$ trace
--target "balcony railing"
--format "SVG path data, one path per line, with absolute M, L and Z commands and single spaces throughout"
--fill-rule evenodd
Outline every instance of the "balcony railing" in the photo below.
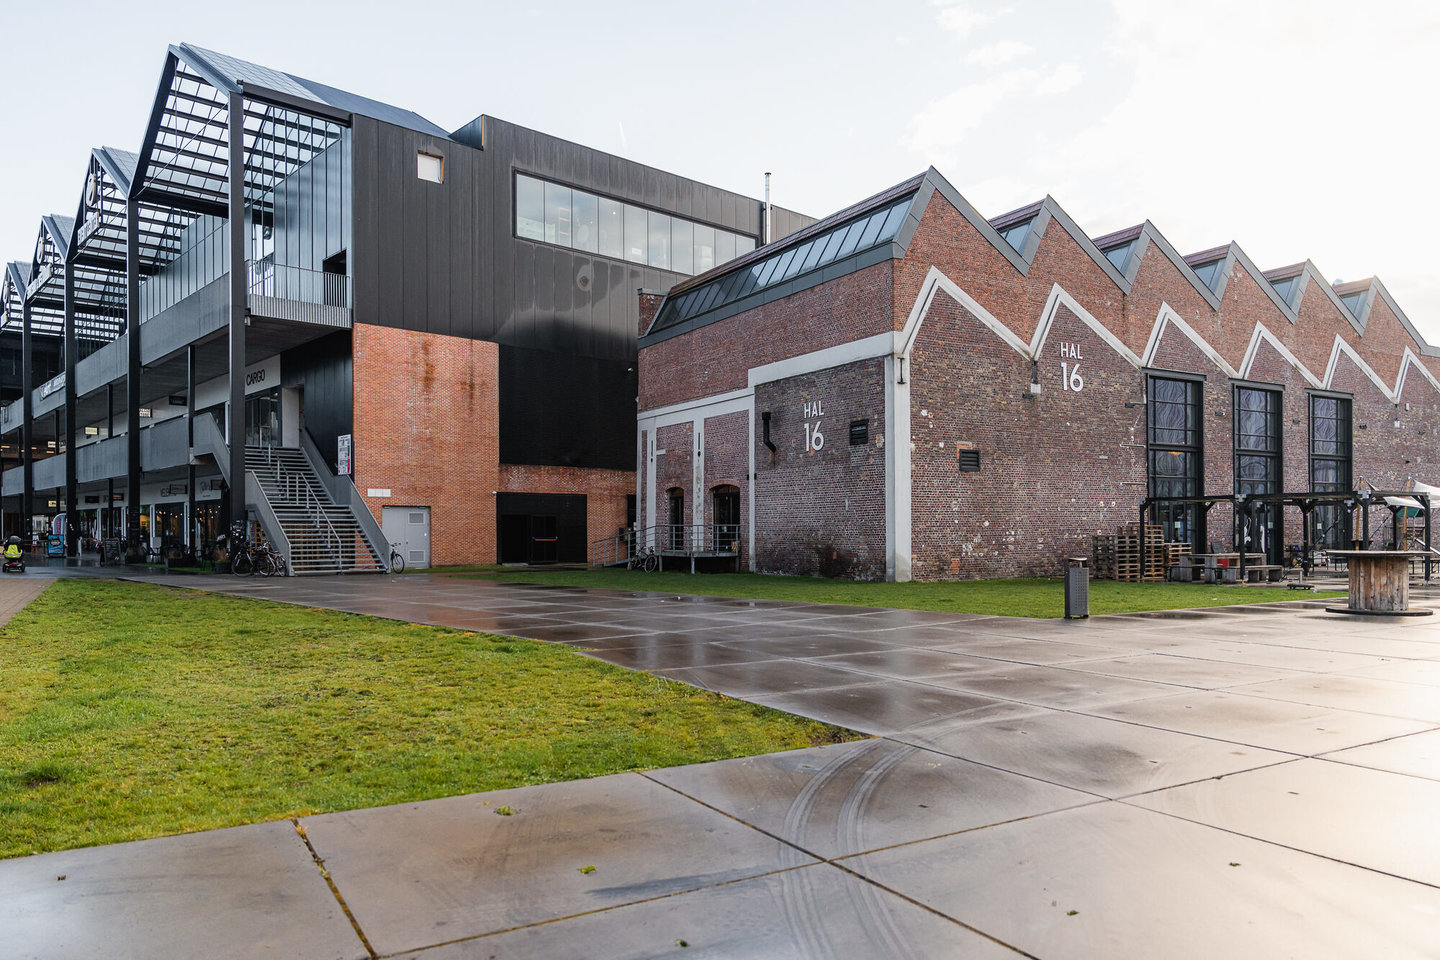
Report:
M 247 261 L 248 275 L 247 291 L 253 295 L 346 308 L 351 306 L 351 280 L 346 274 L 307 269 L 262 260 Z

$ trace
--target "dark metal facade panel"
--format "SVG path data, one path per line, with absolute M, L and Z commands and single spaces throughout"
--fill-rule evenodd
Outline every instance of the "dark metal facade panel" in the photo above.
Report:
M 500 459 L 501 463 L 589 467 L 622 470 L 633 469 L 638 383 L 633 364 L 626 361 L 583 357 L 567 352 L 544 351 L 501 345 L 499 359 L 499 411 Z
M 343 331 L 307 344 L 303 347 L 282 353 L 281 358 L 282 383 L 287 386 L 303 385 L 305 392 L 303 404 L 305 427 L 321 453 L 334 465 L 338 435 L 352 433 L 353 413 L 353 367 L 350 331 Z

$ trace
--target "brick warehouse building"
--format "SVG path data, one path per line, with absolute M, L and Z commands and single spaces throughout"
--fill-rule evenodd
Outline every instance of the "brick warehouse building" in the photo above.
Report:
M 413 112 L 183 43 L 169 49 L 138 152 L 94 149 L 75 217 L 43 216 L 33 257 L 8 264 L 0 281 L 4 532 L 29 535 L 66 510 L 69 556 L 92 534 L 203 552 L 235 516 L 255 519 L 298 571 L 385 568 L 392 542 L 416 565 L 585 559 L 590 541 L 613 535 L 630 521 L 635 420 L 637 288 L 666 288 L 763 244 L 767 221 L 785 233 L 811 221 L 746 197 L 484 116 L 451 133 Z
M 636 491 L 642 537 L 653 546 L 722 551 L 738 540 L 752 570 L 905 580 L 1056 574 L 1065 556 L 1089 554 L 1091 538 L 1134 520 L 1145 496 L 1390 489 L 1440 479 L 1440 353 L 1425 343 L 1379 280 L 1330 285 L 1310 261 L 1264 272 L 1235 244 L 1182 257 L 1150 222 L 1091 240 L 1051 198 L 987 221 L 933 169 L 770 245 L 642 301 Z M 1230 505 L 1209 511 L 1173 505 L 1155 512 L 1169 539 L 1231 543 Z M 1301 541 L 1299 512 L 1268 517 L 1256 543 L 1277 563 L 1285 544 Z M 1314 542 L 1338 546 L 1351 540 L 1350 514 L 1336 506 L 1314 511 Z

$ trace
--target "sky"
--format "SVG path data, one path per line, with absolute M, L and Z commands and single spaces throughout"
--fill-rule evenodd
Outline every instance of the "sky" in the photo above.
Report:
M 43 213 L 75 213 L 93 145 L 138 149 L 169 43 L 189 42 L 416 111 L 448 130 L 484 113 L 758 198 L 769 170 L 775 204 L 822 217 L 933 165 L 988 218 L 1050 195 L 1093 237 L 1149 219 L 1184 254 L 1235 241 L 1265 270 L 1310 258 L 1332 283 L 1378 276 L 1427 341 L 1440 347 L 1440 276 L 1431 224 L 1440 222 L 1433 57 L 1440 44 L 1440 4 L 1407 0 L 1209 0 L 1202 4 L 1144 0 L 804 2 L 469 2 L 269 2 L 131 5 L 118 17 L 113 3 L 15 4 L 6 17 L 5 63 L 9 92 L 0 102 L 0 182 L 11 186 L 0 207 L 0 259 L 29 259 Z

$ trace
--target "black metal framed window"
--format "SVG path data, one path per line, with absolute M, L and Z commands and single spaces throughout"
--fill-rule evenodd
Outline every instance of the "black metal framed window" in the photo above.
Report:
M 1202 381 L 1151 375 L 1147 384 L 1147 489 L 1150 497 L 1186 498 L 1203 496 Z M 1157 504 L 1152 509 L 1152 521 L 1162 525 L 1166 540 L 1192 543 L 1199 551 L 1204 549 L 1204 510 L 1197 504 Z
M 673 272 L 694 276 L 755 249 L 755 238 L 519 173 L 515 174 L 515 237 L 526 239 L 631 262 Z
M 1262 495 L 1282 492 L 1281 421 L 1282 395 L 1279 391 L 1247 386 L 1236 386 L 1234 393 L 1234 493 L 1246 495 Z M 1282 544 L 1279 523 L 1280 509 L 1272 505 L 1261 505 L 1255 515 L 1255 529 L 1243 530 L 1243 514 L 1237 511 L 1237 543 L 1248 538 L 1247 549 L 1265 553 L 1269 562 L 1279 562 Z
M 1349 398 L 1310 394 L 1310 485 L 1313 492 L 1348 493 L 1353 490 L 1352 465 L 1352 402 Z M 1316 546 L 1338 548 L 1348 546 L 1350 539 L 1350 511 L 1338 505 L 1321 505 L 1312 512 L 1313 540 Z

